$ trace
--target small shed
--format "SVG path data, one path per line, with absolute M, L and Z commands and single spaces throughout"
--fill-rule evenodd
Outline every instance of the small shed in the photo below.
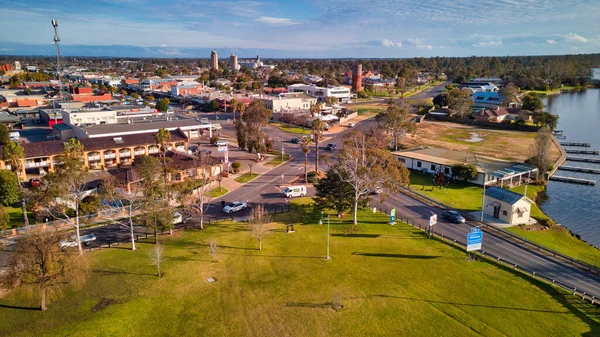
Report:
M 486 189 L 485 194 L 485 206 L 484 213 L 512 225 L 527 224 L 529 220 L 531 208 L 533 201 L 524 195 L 499 187 L 494 186 Z

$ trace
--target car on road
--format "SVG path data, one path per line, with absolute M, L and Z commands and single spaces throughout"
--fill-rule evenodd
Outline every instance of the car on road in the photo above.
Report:
M 442 212 L 442 218 L 443 218 L 454 223 L 465 223 L 465 218 L 457 212 L 456 211 L 448 210 L 447 210 Z
M 325 149 L 329 151 L 333 151 L 336 147 L 336 144 L 332 143 L 331 143 L 327 145 Z
M 356 125 L 353 123 L 349 123 L 346 125 L 350 128 L 354 127 Z
M 243 202 L 233 202 L 227 205 L 223 208 L 223 212 L 229 214 L 231 214 L 235 212 L 243 210 L 247 208 L 247 204 L 244 200 Z
M 183 217 L 181 213 L 177 212 L 174 213 L 173 224 L 179 224 L 183 222 Z
M 379 187 L 375 187 L 375 189 L 371 191 L 371 195 L 378 195 L 382 193 L 383 192 L 383 188 L 378 186 Z
M 35 178 L 32 178 L 29 180 L 30 186 L 35 187 L 41 186 L 40 185 L 40 180 Z
M 61 240 L 60 242 L 60 246 L 61 248 L 70 247 L 76 247 L 78 246 L 77 242 L 77 238 L 76 235 L 72 235 L 67 239 Z M 97 240 L 95 234 L 91 233 L 89 234 L 82 235 L 80 236 L 82 245 L 88 245 L 92 242 Z
M 290 142 L 294 144 L 298 144 L 300 143 L 300 139 L 298 138 L 291 138 Z
M 284 189 L 283 193 L 286 198 L 297 197 L 301 197 L 305 196 L 307 192 L 306 187 L 302 185 L 297 185 L 299 186 L 289 186 Z
M 219 140 L 215 142 L 215 145 L 220 146 L 225 146 L 229 144 L 228 142 L 221 140 Z

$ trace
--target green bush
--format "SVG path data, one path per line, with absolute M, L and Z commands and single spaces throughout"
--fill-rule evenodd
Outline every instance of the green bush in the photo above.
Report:
M 19 182 L 17 176 L 12 172 L 8 170 L 0 170 L 0 203 L 4 206 L 9 206 L 18 201 L 19 199 L 19 188 L 18 186 Z
M 317 182 L 317 176 L 315 171 L 311 171 L 307 173 L 307 180 L 309 183 L 313 183 L 313 184 Z
M 215 135 L 216 136 L 212 136 L 210 139 L 210 144 L 215 144 L 219 139 L 219 137 Z
M 233 172 L 236 173 L 240 171 L 242 164 L 239 162 L 233 162 L 232 165 Z

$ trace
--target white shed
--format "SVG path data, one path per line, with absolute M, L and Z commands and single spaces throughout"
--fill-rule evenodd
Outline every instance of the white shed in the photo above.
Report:
M 503 188 L 493 186 L 486 189 L 485 194 L 485 206 L 484 213 L 512 225 L 527 224 L 529 221 L 532 200 L 525 196 Z

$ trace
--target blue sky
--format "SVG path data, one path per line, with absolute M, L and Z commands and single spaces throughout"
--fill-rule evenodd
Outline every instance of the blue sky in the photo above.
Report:
M 217 1 L 195 0 L 109 0 L 77 1 L 3 0 L 0 4 L 0 54 L 21 54 L 36 50 L 41 54 L 53 53 L 51 18 L 57 18 L 60 23 L 60 33 L 65 54 L 112 54 L 121 52 L 118 46 L 133 46 L 127 52 L 142 54 L 130 56 L 209 57 L 202 54 L 211 49 L 226 52 L 235 52 L 244 57 L 260 52 L 263 57 L 383 57 L 572 54 L 600 52 L 600 0 L 420 0 L 225 0 Z

